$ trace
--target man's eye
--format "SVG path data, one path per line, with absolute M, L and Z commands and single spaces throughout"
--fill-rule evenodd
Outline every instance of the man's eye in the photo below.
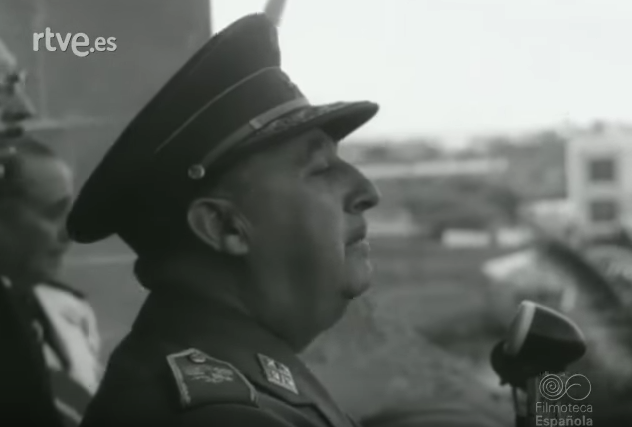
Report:
M 331 169 L 331 163 L 328 161 L 323 160 L 315 164 L 312 170 L 312 173 L 316 175 L 320 174 L 325 173 Z

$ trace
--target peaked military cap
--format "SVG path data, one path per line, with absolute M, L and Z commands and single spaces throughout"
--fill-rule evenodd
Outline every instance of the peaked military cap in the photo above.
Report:
M 132 121 L 106 154 L 83 187 L 68 220 L 68 228 L 72 239 L 82 243 L 95 242 L 118 232 L 128 216 L 138 205 L 139 195 L 147 188 L 170 189 L 180 193 L 213 179 L 225 166 L 272 141 L 284 140 L 312 128 L 320 128 L 338 142 L 373 117 L 379 106 L 369 101 L 343 102 L 316 106 L 311 104 L 281 68 L 280 52 L 276 27 L 263 15 L 256 14 L 242 18 L 211 38 L 168 82 Z

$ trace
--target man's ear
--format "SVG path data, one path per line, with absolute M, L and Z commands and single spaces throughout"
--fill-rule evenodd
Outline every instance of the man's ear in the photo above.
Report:
M 231 255 L 245 255 L 249 250 L 249 224 L 246 219 L 230 201 L 222 199 L 208 198 L 199 198 L 192 202 L 188 210 L 187 218 L 190 229 L 200 240 L 217 251 Z

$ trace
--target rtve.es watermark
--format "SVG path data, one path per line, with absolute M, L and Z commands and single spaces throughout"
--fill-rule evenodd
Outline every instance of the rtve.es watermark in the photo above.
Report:
M 114 52 L 117 48 L 115 37 L 97 37 L 91 46 L 90 37 L 84 33 L 76 33 L 74 34 L 68 33 L 64 35 L 52 32 L 48 26 L 43 32 L 33 34 L 33 50 L 36 52 L 40 50 L 40 45 L 48 51 L 53 52 L 59 48 L 62 52 L 66 52 L 70 46 L 73 54 L 79 57 L 85 57 L 94 52 Z

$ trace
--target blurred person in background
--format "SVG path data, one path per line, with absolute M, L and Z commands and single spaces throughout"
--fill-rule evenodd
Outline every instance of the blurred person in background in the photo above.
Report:
M 63 257 L 70 246 L 64 224 L 73 199 L 73 179 L 69 168 L 45 145 L 27 136 L 0 138 L 0 283 L 0 338 L 2 342 L 0 356 L 0 419 L 19 409 L 16 421 L 45 414 L 34 409 L 39 406 L 32 403 L 32 394 L 40 396 L 48 414 L 44 418 L 51 417 L 51 403 L 55 417 L 61 415 L 66 425 L 78 425 L 83 411 L 97 387 L 100 370 L 98 356 L 100 342 L 94 313 L 83 296 L 77 291 L 57 281 Z
M 17 135 L 23 131 L 20 124 L 23 120 L 30 118 L 34 115 L 34 108 L 29 98 L 27 97 L 24 83 L 25 75 L 18 67 L 16 59 L 3 42 L 0 39 L 0 135 L 5 136 Z
M 23 133 L 21 122 L 33 116 L 31 104 L 26 95 L 12 56 L 0 41 L 0 119 L 0 406 L 0 425 L 67 426 L 78 425 L 88 401 L 96 390 L 100 373 L 98 354 L 100 342 L 93 311 L 80 293 L 57 280 L 63 257 L 70 245 L 64 224 L 73 199 L 73 178 L 69 167 L 45 145 Z

